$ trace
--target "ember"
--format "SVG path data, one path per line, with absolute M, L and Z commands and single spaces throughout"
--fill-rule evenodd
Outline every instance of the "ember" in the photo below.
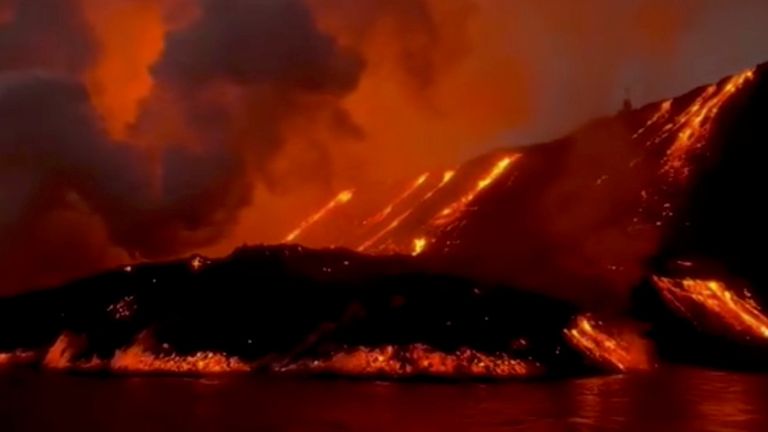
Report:
M 728 288 L 725 283 L 715 280 L 703 280 L 687 278 L 683 279 L 673 279 L 658 277 L 654 277 L 653 282 L 667 304 L 684 317 L 695 321 L 700 320 L 697 324 L 710 325 L 719 330 L 725 325 L 727 330 L 739 336 L 749 339 L 755 338 L 761 340 L 768 339 L 768 319 L 761 311 L 759 307 L 749 296 L 747 291 L 743 299 Z

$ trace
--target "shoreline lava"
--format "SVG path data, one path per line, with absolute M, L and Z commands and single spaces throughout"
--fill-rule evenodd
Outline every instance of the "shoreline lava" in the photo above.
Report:
M 530 378 L 540 376 L 544 371 L 542 366 L 532 361 L 519 360 L 504 354 L 489 355 L 466 348 L 460 349 L 454 353 L 445 353 L 421 344 L 414 344 L 406 346 L 387 345 L 374 348 L 359 347 L 339 352 L 326 359 L 304 360 L 291 364 L 277 367 L 276 371 L 282 373 L 292 373 L 302 375 L 329 375 L 366 378 L 380 377 L 394 379 L 425 377 L 459 379 L 463 378 L 498 379 Z

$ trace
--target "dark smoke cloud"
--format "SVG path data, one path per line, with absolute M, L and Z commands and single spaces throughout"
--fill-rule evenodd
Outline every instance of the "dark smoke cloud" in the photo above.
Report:
M 40 69 L 62 73 L 75 74 L 82 72 L 93 60 L 94 44 L 90 36 L 76 0 L 0 0 L 0 16 L 4 12 L 9 20 L 4 23 L 0 18 L 0 70 Z
M 260 170 L 279 149 L 283 140 L 282 123 L 293 116 L 310 114 L 314 108 L 339 112 L 338 99 L 355 87 L 363 65 L 355 55 L 342 51 L 331 38 L 319 32 L 302 1 L 201 0 L 199 20 L 167 36 L 165 52 L 152 70 L 157 82 L 147 102 L 127 142 L 111 139 L 79 75 L 95 56 L 89 33 L 75 2 L 48 0 L 21 0 L 12 6 L 12 19 L 0 28 L 0 170 L 2 206 L 0 222 L 0 275 L 11 280 L 0 293 L 6 293 L 47 278 L 35 278 L 35 269 L 57 269 L 65 277 L 113 264 L 100 259 L 78 266 L 63 258 L 69 268 L 40 260 L 82 254 L 82 260 L 94 259 L 85 251 L 116 247 L 134 258 L 155 258 L 184 253 L 217 240 L 230 228 L 242 206 L 247 206 Z M 35 234 L 54 220 L 60 220 L 63 232 L 53 231 L 54 238 L 44 241 Z M 73 230 L 82 235 L 79 241 L 70 237 Z M 102 227 L 104 234 L 94 233 L 92 226 Z
M 342 52 L 332 38 L 318 32 L 309 10 L 300 0 L 267 1 L 235 0 L 225 2 L 214 0 L 202 0 L 202 19 L 187 29 L 169 36 L 163 58 L 153 69 L 157 79 L 188 89 L 217 80 L 227 80 L 239 85 L 278 84 L 294 90 L 342 94 L 354 89 L 362 64 L 357 56 Z

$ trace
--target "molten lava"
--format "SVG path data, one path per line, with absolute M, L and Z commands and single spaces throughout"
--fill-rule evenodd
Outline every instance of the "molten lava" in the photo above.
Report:
M 427 245 L 427 239 L 424 237 L 418 237 L 413 240 L 413 247 L 411 255 L 416 256 L 421 254 L 425 249 Z
M 65 370 L 72 367 L 74 358 L 77 356 L 79 350 L 77 347 L 78 343 L 72 335 L 65 333 L 59 336 L 59 337 L 49 349 L 43 361 L 43 365 L 49 369 Z
M 725 283 L 715 280 L 703 280 L 687 278 L 683 279 L 673 279 L 658 277 L 654 277 L 653 282 L 668 305 L 683 316 L 694 321 L 701 319 L 697 324 L 709 325 L 716 329 L 720 329 L 723 324 L 734 334 L 750 339 L 755 338 L 759 340 L 768 339 L 768 319 L 761 311 L 758 305 L 751 300 L 748 291 L 742 298 L 727 288 Z
M 652 365 L 647 344 L 636 334 L 617 328 L 606 329 L 605 324 L 599 322 L 589 315 L 582 315 L 577 317 L 573 325 L 564 331 L 567 341 L 576 349 L 583 353 L 596 364 L 607 369 L 619 372 L 636 371 L 649 369 Z
M 633 135 L 633 139 L 636 139 L 643 135 L 645 132 L 658 123 L 667 119 L 671 112 L 672 104 L 672 100 L 668 100 L 660 104 L 659 108 L 656 112 L 646 123 L 646 124 Z
M 22 350 L 16 350 L 12 352 L 0 353 L 0 368 L 23 365 L 33 364 L 37 360 L 37 356 L 34 352 Z
M 478 180 L 474 187 L 456 201 L 446 207 L 435 216 L 431 221 L 431 225 L 437 227 L 442 227 L 455 220 L 465 212 L 469 204 L 471 204 L 480 193 L 493 183 L 506 172 L 509 167 L 521 157 L 520 153 L 512 155 L 506 156 L 495 163 L 491 170 Z
M 709 87 L 682 113 L 671 123 L 664 128 L 656 141 L 660 141 L 673 132 L 677 133 L 675 140 L 668 150 L 664 159 L 662 171 L 673 178 L 684 179 L 688 176 L 690 169 L 688 162 L 691 155 L 705 145 L 715 119 L 725 102 L 748 82 L 754 78 L 754 70 L 752 69 L 732 77 L 721 86 L 713 85 Z
M 430 173 L 424 173 L 409 186 L 408 189 L 401 194 L 396 199 L 375 215 L 365 220 L 362 224 L 367 226 L 379 223 L 385 219 L 393 210 L 397 205 L 404 201 L 421 187 L 426 182 L 429 177 Z
M 349 202 L 353 197 L 353 190 L 345 190 L 340 193 L 330 202 L 327 205 L 304 221 L 284 239 L 283 243 L 288 243 L 293 241 L 299 237 L 306 229 L 313 225 L 336 208 Z
M 402 347 L 388 345 L 377 348 L 368 348 L 362 347 L 338 353 L 327 359 L 321 360 L 308 360 L 279 368 L 278 372 L 289 372 L 364 377 L 407 378 L 417 376 L 426 376 L 448 378 L 489 378 L 504 379 L 536 376 L 541 373 L 541 367 L 537 364 L 514 359 L 504 354 L 491 356 L 464 348 L 452 354 L 447 354 L 419 344 Z
M 235 357 L 230 357 L 220 353 L 202 352 L 189 356 L 169 355 L 157 356 L 147 350 L 138 342 L 131 346 L 117 351 L 110 363 L 111 370 L 118 373 L 170 373 L 200 375 L 227 373 L 241 373 L 251 371 L 250 366 Z
M 413 213 L 415 206 L 414 206 L 405 211 L 392 221 L 389 225 L 367 240 L 357 248 L 358 252 L 365 252 L 375 245 L 384 237 L 398 227 L 402 222 L 406 218 Z M 424 202 L 430 198 L 447 184 L 452 179 L 455 173 L 452 169 L 444 172 L 440 183 L 429 191 L 419 202 Z

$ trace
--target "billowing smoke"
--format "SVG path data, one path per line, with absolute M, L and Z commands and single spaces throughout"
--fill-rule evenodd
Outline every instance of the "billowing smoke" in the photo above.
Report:
M 295 116 L 312 117 L 318 112 L 341 111 L 337 100 L 354 89 L 364 64 L 355 54 L 346 52 L 316 28 L 309 10 L 301 1 L 283 0 L 278 2 L 205 0 L 197 3 L 199 17 L 183 27 L 166 33 L 164 50 L 151 67 L 152 87 L 122 140 L 107 131 L 107 119 L 95 107 L 90 96 L 88 64 L 101 55 L 78 2 L 60 0 L 26 1 L 10 4 L 11 18 L 0 29 L 0 47 L 9 47 L 0 59 L 0 156 L 3 210 L 0 222 L 0 269 L 5 277 L 10 274 L 35 281 L 33 274 L 39 271 L 42 283 L 57 272 L 66 277 L 125 259 L 156 258 L 182 254 L 215 242 L 233 226 L 239 210 L 248 204 L 255 183 L 284 140 L 283 124 Z M 92 258 L 108 250 L 119 250 L 113 257 Z M 59 52 L 72 46 L 79 52 Z M 343 129 L 338 123 L 328 127 Z M 43 230 L 48 238 L 37 236 Z
M 760 0 L 740 1 L 593 0 L 588 2 L 469 0 L 0 0 L 0 295 L 59 280 L 131 260 L 176 256 L 200 249 L 219 254 L 242 242 L 277 241 L 304 215 L 341 187 L 357 187 L 394 177 L 411 177 L 421 170 L 451 166 L 498 145 L 526 143 L 551 138 L 592 117 L 616 110 L 627 88 L 636 103 L 670 96 L 768 58 L 758 41 L 765 38 L 768 4 Z

